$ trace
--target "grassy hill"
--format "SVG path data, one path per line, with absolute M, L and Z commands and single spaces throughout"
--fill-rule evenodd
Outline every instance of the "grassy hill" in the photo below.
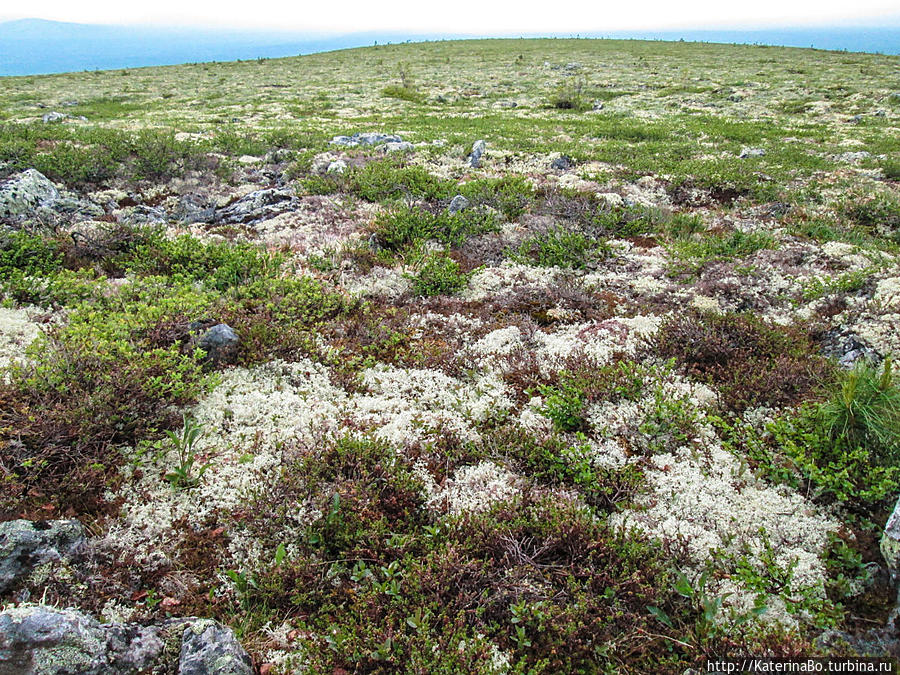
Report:
M 78 518 L 93 533 L 91 559 L 76 565 L 61 561 L 18 582 L 2 599 L 75 606 L 103 620 L 159 621 L 167 616 L 211 616 L 232 627 L 263 672 L 683 673 L 713 655 L 898 653 L 897 641 L 878 640 L 897 595 L 878 541 L 900 488 L 900 394 L 890 363 L 900 349 L 900 57 L 768 47 L 596 40 L 488 40 L 381 46 L 282 59 L 2 79 L 0 96 L 0 503 L 2 519 Z

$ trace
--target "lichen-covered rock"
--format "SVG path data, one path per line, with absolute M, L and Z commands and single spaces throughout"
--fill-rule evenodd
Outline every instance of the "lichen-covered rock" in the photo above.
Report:
M 228 224 L 249 224 L 274 217 L 291 209 L 295 206 L 297 201 L 295 196 L 291 190 L 287 189 L 270 188 L 253 192 L 217 212 L 213 220 L 217 223 Z
M 366 145 L 370 146 L 391 143 L 402 143 L 403 139 L 399 136 L 395 135 L 391 135 L 374 132 L 366 132 L 362 133 L 357 133 L 350 136 L 337 136 L 332 139 L 331 144 L 346 147 L 355 147 L 361 145 Z
M 472 149 L 467 159 L 468 164 L 473 168 L 479 168 L 481 165 L 481 159 L 486 149 L 486 144 L 484 140 L 477 140 L 473 145 Z
M 195 621 L 184 630 L 178 673 L 180 675 L 252 675 L 253 671 L 251 660 L 234 636 L 231 630 L 212 620 L 202 619 Z
M 196 345 L 205 351 L 209 362 L 214 365 L 222 365 L 231 361 L 236 355 L 240 339 L 231 327 L 224 323 L 220 323 L 213 326 L 198 338 Z
M 60 190 L 55 184 L 35 169 L 28 169 L 17 176 L 8 180 L 0 185 L 0 217 L 19 222 L 24 222 L 34 219 L 41 221 L 52 221 L 63 215 L 72 214 L 87 217 L 100 217 L 105 212 L 97 205 Z
M 13 607 L 0 613 L 0 675 L 105 675 L 111 673 L 138 673 L 153 667 L 163 654 L 164 642 L 160 627 L 116 624 L 104 625 L 74 609 L 60 609 L 39 605 Z
M 85 541 L 85 535 L 82 527 L 78 521 L 72 520 L 40 521 L 16 520 L 0 523 L 0 592 L 4 592 L 18 580 L 29 574 L 34 567 L 52 561 L 71 556 Z
M 886 524 L 880 543 L 880 548 L 885 561 L 895 581 L 900 579 L 900 498 Z
M 39 605 L 23 605 L 0 612 L 0 675 L 130 675 L 140 673 L 177 673 L 181 675 L 252 675 L 252 661 L 229 629 L 210 619 L 179 618 L 148 626 L 132 623 L 116 623 L 102 624 L 72 608 L 62 609 Z
M 449 214 L 454 214 L 464 210 L 470 206 L 469 200 L 464 195 L 456 195 L 451 200 L 448 207 Z
M 60 193 L 55 184 L 35 169 L 29 169 L 0 185 L 0 217 L 17 219 L 25 217 L 40 207 L 51 208 L 60 198 Z

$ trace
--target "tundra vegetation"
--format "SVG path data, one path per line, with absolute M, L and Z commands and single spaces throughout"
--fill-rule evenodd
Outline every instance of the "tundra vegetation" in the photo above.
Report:
M 90 564 L 74 568 L 61 560 L 8 590 L 2 599 L 77 607 L 102 620 L 154 621 L 169 616 L 210 616 L 231 627 L 259 666 L 272 673 L 682 673 L 712 655 L 851 653 L 850 642 L 822 642 L 828 629 L 855 636 L 884 623 L 897 598 L 877 541 L 900 490 L 900 396 L 894 359 L 900 350 L 900 99 L 897 57 L 756 46 L 593 40 L 495 40 L 391 45 L 291 58 L 3 79 L 0 89 L 0 181 L 34 168 L 80 206 L 3 214 L 0 235 L 0 514 L 3 519 L 77 518 L 93 536 Z M 228 358 L 213 359 L 199 338 L 215 324 L 227 324 L 239 338 Z M 333 138 L 367 131 L 402 137 L 375 145 Z M 477 139 L 487 144 L 480 162 L 467 159 Z

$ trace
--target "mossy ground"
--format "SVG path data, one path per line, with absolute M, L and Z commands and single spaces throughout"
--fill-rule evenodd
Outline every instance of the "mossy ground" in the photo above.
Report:
M 9 596 L 73 604 L 106 618 L 210 615 L 234 627 L 256 660 L 284 672 L 683 672 L 709 656 L 737 653 L 810 654 L 823 628 L 862 629 L 882 620 L 892 602 L 876 539 L 899 488 L 897 387 L 882 359 L 900 351 L 898 57 L 750 46 L 595 40 L 492 40 L 382 46 L 295 58 L 4 79 L 0 100 L 0 178 L 32 167 L 104 209 L 96 221 L 34 222 L 0 232 L 0 356 L 11 365 L 0 379 L 1 517 L 79 517 L 96 535 L 96 551 L 74 580 L 42 575 Z M 197 327 L 227 322 L 242 339 L 232 364 L 212 367 L 196 347 Z M 214 216 L 256 190 L 287 188 L 284 212 L 222 223 Z M 410 153 L 329 144 L 331 137 L 369 131 L 397 134 L 416 145 Z M 869 421 L 842 435 L 835 422 L 851 377 Z M 178 431 L 184 411 L 204 430 L 190 454 L 179 456 L 165 432 Z M 835 360 L 852 337 L 874 361 L 847 374 Z M 54 109 L 87 119 L 44 124 L 40 115 Z M 476 139 L 488 143 L 480 168 L 465 162 Z M 178 463 L 192 476 L 178 486 L 165 479 Z M 452 216 L 446 208 L 458 193 L 470 207 Z M 183 216 L 197 203 L 205 218 Z

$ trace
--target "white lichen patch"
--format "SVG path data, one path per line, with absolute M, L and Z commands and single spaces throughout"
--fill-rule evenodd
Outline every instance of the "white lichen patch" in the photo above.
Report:
M 0 307 L 0 377 L 6 378 L 8 376 L 2 372 L 15 362 L 22 362 L 26 360 L 26 348 L 42 333 L 42 324 L 33 320 L 35 314 L 38 310 L 31 308 L 12 309 Z
M 441 513 L 449 513 L 453 515 L 483 512 L 497 502 L 510 500 L 521 492 L 521 477 L 490 461 L 485 461 L 476 465 L 460 467 L 446 481 L 444 486 L 439 490 L 432 484 L 426 485 L 427 503 L 430 508 Z
M 465 382 L 434 370 L 397 368 L 392 366 L 378 366 L 364 372 L 362 377 L 367 393 L 354 397 L 352 414 L 357 423 L 372 429 L 375 437 L 402 448 L 434 438 L 439 435 L 450 435 L 464 441 L 478 441 L 477 425 L 509 409 L 512 405 L 506 386 L 496 375 L 489 373 Z
M 697 575 L 711 559 L 720 561 L 729 573 L 736 561 L 744 557 L 762 575 L 766 574 L 765 559 L 771 555 L 771 562 L 790 578 L 790 593 L 808 592 L 822 595 L 827 572 L 822 558 L 830 533 L 838 531 L 840 524 L 797 493 L 785 487 L 775 487 L 754 478 L 745 465 L 716 443 L 706 445 L 702 452 L 684 446 L 673 453 L 652 456 L 650 469 L 646 473 L 651 491 L 639 500 L 638 508 L 612 515 L 612 523 L 636 528 L 661 541 L 668 550 L 691 565 Z M 733 580 L 736 595 L 730 602 L 752 606 L 756 594 Z M 794 623 L 794 618 L 770 609 L 763 617 L 789 624 Z

